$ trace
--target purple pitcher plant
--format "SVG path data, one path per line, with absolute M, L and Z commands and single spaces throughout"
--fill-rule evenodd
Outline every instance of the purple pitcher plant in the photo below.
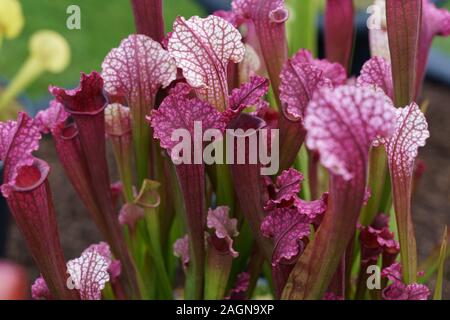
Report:
M 77 89 L 48 88 L 55 100 L 34 118 L 19 112 L 17 120 L 0 123 L 0 159 L 5 166 L 1 191 L 41 275 L 31 287 L 33 299 L 214 299 L 251 299 L 264 277 L 274 299 L 356 299 L 423 300 L 432 297 L 427 275 L 434 271 L 419 269 L 411 201 L 420 175 L 416 173 L 419 151 L 430 137 L 421 92 L 427 60 L 433 37 L 450 35 L 450 13 L 427 0 L 387 1 L 381 28 L 370 32 L 373 57 L 364 64 L 358 77 L 351 78 L 354 1 L 325 1 L 325 58 L 318 58 L 314 52 L 303 47 L 290 57 L 285 24 L 292 14 L 283 0 L 233 0 L 231 11 L 221 11 L 206 17 L 177 17 L 170 32 L 165 34 L 162 0 L 131 0 L 137 30 L 108 53 L 98 71 L 82 75 Z M 87 248 L 78 258 L 67 261 L 62 250 L 49 180 L 51 168 L 45 161 L 34 156 L 42 136 L 50 134 L 65 173 L 103 239 Z M 113 182 L 108 168 L 115 164 L 121 181 Z M 107 146 L 113 149 L 114 159 L 107 158 Z M 442 282 L 436 281 L 435 290 L 442 290 Z M 439 258 L 447 258 L 443 250 Z

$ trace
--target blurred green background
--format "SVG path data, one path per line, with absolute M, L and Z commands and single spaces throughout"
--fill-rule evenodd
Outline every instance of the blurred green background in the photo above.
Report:
M 448 55 L 450 56 L 450 40 L 447 36 L 447 38 L 441 37 L 437 37 L 434 42 L 434 46 L 442 50 Z M 445 0 L 447 1 L 444 1 L 443 7 L 450 11 L 450 0 Z
M 133 17 L 129 0 L 21 0 L 25 22 L 25 27 L 19 38 L 12 41 L 5 41 L 0 52 L 0 79 L 11 79 L 28 55 L 28 40 L 32 33 L 40 29 L 51 29 L 59 32 L 66 38 L 70 45 L 72 53 L 71 63 L 67 70 L 58 75 L 45 74 L 30 86 L 26 93 L 31 100 L 38 101 L 46 96 L 48 84 L 69 87 L 76 86 L 81 71 L 88 72 L 99 69 L 104 58 L 111 48 L 118 46 L 121 40 L 134 31 Z M 205 10 L 193 0 L 165 0 L 166 29 L 170 31 L 172 22 L 177 15 L 187 16 L 198 15 L 202 16 L 206 15 Z M 66 20 L 68 16 L 66 12 L 67 6 L 77 4 L 81 9 L 81 30 L 67 30 L 66 25 Z M 448 38 L 440 38 L 435 40 L 435 46 L 446 52 L 450 57 L 450 42 Z M 361 8 L 365 8 L 373 0 L 356 0 L 357 5 Z M 444 4 L 450 11 L 450 0 L 446 0 Z
M 0 78 L 11 79 L 25 60 L 28 54 L 28 40 L 33 33 L 40 29 L 52 29 L 62 34 L 68 40 L 72 53 L 71 64 L 62 74 L 56 75 L 46 74 L 42 76 L 28 88 L 27 94 L 33 101 L 46 95 L 48 84 L 71 87 L 76 85 L 81 71 L 88 72 L 99 69 L 104 58 L 113 47 L 117 47 L 122 39 L 134 32 L 134 21 L 129 0 L 21 0 L 22 7 L 25 20 L 25 26 L 19 38 L 9 41 L 5 41 L 0 52 Z M 170 0 L 165 2 L 166 28 L 170 31 L 172 22 L 177 15 L 188 16 L 206 14 L 203 9 L 192 0 Z M 67 7 L 73 4 L 79 5 L 81 11 L 81 30 L 67 30 L 66 21 L 68 17 L 66 13 Z

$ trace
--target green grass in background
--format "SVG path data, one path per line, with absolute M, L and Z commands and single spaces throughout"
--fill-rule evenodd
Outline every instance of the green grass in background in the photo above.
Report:
M 12 41 L 5 41 L 0 51 L 0 78 L 11 79 L 28 55 L 28 40 L 33 33 L 40 29 L 50 29 L 60 32 L 69 42 L 72 52 L 72 60 L 68 69 L 59 75 L 46 74 L 38 79 L 27 91 L 30 98 L 35 101 L 47 94 L 47 88 L 49 84 L 53 84 L 65 87 L 72 87 L 76 85 L 81 71 L 88 72 L 99 69 L 104 57 L 113 47 L 117 47 L 121 39 L 134 32 L 134 24 L 129 0 L 21 0 L 26 22 L 25 27 L 20 37 Z M 205 12 L 192 0 L 165 0 L 166 29 L 170 30 L 173 21 L 178 14 L 187 17 L 194 15 L 204 16 Z M 81 7 L 81 30 L 67 30 L 66 25 L 66 8 L 73 3 Z M 450 55 L 450 38 L 444 38 L 438 37 L 434 43 L 436 47 Z M 373 0 L 356 0 L 358 8 L 363 9 Z M 450 10 L 450 0 L 443 5 Z M 318 0 L 321 4 L 325 0 Z
M 450 37 L 445 38 L 441 37 L 437 37 L 434 43 L 434 44 L 436 48 L 438 48 L 443 51 L 449 56 L 450 56 Z M 450 11 L 450 0 L 448 0 L 444 3 L 443 7 Z
M 33 101 L 47 95 L 47 88 L 49 84 L 67 87 L 72 87 L 77 84 L 80 72 L 89 72 L 93 70 L 100 70 L 101 63 L 111 48 L 117 47 L 122 39 L 134 32 L 134 22 L 129 0 L 21 0 L 24 14 L 26 20 L 24 29 L 20 37 L 11 41 L 5 41 L 3 46 L 0 50 L 0 78 L 11 79 L 28 55 L 28 40 L 34 32 L 40 29 L 52 29 L 62 34 L 70 44 L 72 55 L 71 64 L 62 74 L 56 75 L 47 74 L 39 78 L 26 92 Z M 170 0 L 165 2 L 166 29 L 170 30 L 173 21 L 178 14 L 188 17 L 194 15 L 205 15 L 204 11 L 191 0 Z M 73 3 L 81 7 L 81 30 L 67 30 L 66 25 L 66 8 Z

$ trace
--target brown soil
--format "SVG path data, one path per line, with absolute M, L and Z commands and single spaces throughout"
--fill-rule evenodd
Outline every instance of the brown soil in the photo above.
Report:
M 413 211 L 416 230 L 418 248 L 420 258 L 424 259 L 431 251 L 439 241 L 445 224 L 450 225 L 450 93 L 449 88 L 435 84 L 427 83 L 424 89 L 424 94 L 430 101 L 428 116 L 431 135 L 426 147 L 421 150 L 420 157 L 425 161 L 426 171 L 419 187 L 414 203 Z M 96 229 L 67 179 L 57 158 L 53 143 L 50 139 L 43 139 L 40 154 L 48 161 L 52 169 L 50 179 L 57 212 L 61 239 L 67 259 L 77 257 L 84 248 L 100 239 Z M 29 256 L 23 241 L 12 223 L 7 249 L 7 256 L 11 259 L 29 267 L 31 280 L 36 277 L 37 273 Z M 444 297 L 450 300 L 450 262 L 447 261 L 445 290 Z
M 413 207 L 413 216 L 415 225 L 418 249 L 420 258 L 424 259 L 439 242 L 443 232 L 444 225 L 450 225 L 450 129 L 450 91 L 448 87 L 435 84 L 427 83 L 424 89 L 424 96 L 429 100 L 430 104 L 427 114 L 428 123 L 431 136 L 427 143 L 426 147 L 421 150 L 420 154 L 420 158 L 425 161 L 426 170 L 415 197 Z M 447 259 L 446 268 L 446 279 L 444 297 L 450 300 L 450 259 Z M 432 285 L 430 289 L 435 289 Z

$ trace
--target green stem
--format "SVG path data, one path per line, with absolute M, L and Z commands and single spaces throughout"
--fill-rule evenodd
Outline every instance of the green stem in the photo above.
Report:
M 184 297 L 185 300 L 196 300 L 198 296 L 196 292 L 196 281 L 195 277 L 196 269 L 192 266 L 191 262 L 187 269 L 186 276 L 185 288 Z
M 434 293 L 433 300 L 442 300 L 442 291 L 444 275 L 444 269 L 447 252 L 447 226 L 445 226 L 443 235 L 442 240 L 440 251 L 438 266 L 438 272 L 436 280 L 435 292 Z
M 163 252 L 168 252 L 172 253 L 170 246 L 173 245 L 169 241 L 171 227 L 174 222 L 175 216 L 177 209 L 176 207 L 177 203 L 175 198 L 178 186 L 177 183 L 174 184 L 171 177 L 171 162 L 165 157 L 163 152 L 158 143 L 153 140 L 152 143 L 152 156 L 154 156 L 153 165 L 153 171 L 155 174 L 155 180 L 161 182 L 161 203 L 158 211 L 160 222 L 161 247 Z M 165 259 L 167 264 L 168 259 L 166 254 Z M 173 253 L 169 255 L 173 258 Z
M 177 239 L 181 238 L 184 234 L 185 227 L 183 223 L 182 215 L 176 214 L 172 225 L 168 239 L 168 243 L 170 244 L 170 248 L 166 251 L 166 262 L 168 273 L 172 283 L 174 283 L 177 275 L 179 260 L 173 253 L 173 245 Z
M 382 193 L 378 208 L 378 213 L 384 213 L 388 214 L 391 212 L 392 204 L 392 187 L 391 183 L 390 174 L 388 170 L 386 170 L 386 176 Z
M 136 263 L 137 275 L 137 279 L 140 290 L 142 294 L 142 298 L 151 300 L 156 298 L 156 293 L 154 282 L 150 276 L 154 273 L 149 256 L 148 250 L 144 244 L 149 242 L 147 232 L 144 221 L 138 221 L 135 234 L 130 234 L 128 243 L 131 248 Z
M 247 264 L 249 259 L 251 259 L 252 250 L 255 245 L 254 242 L 254 238 L 251 230 L 246 220 L 243 220 L 242 225 L 239 231 L 239 235 L 234 242 L 234 247 L 237 252 L 239 252 L 239 256 L 234 260 L 231 271 L 229 284 L 228 291 L 231 290 L 237 278 L 237 275 L 247 268 Z
M 130 142 L 126 141 L 128 137 L 112 137 L 111 139 L 115 158 L 117 166 L 119 172 L 119 176 L 122 183 L 124 196 L 127 203 L 132 203 L 134 199 L 133 194 L 132 170 L 131 147 Z
M 232 214 L 234 213 L 234 190 L 228 165 L 226 164 L 216 164 L 217 186 L 216 194 L 217 196 L 217 205 L 225 205 L 229 207 Z
M 312 52 L 313 56 L 317 56 L 317 21 L 318 5 L 316 0 L 288 0 L 287 2 L 291 16 L 287 23 L 287 30 L 289 45 L 289 50 L 291 56 L 301 48 L 305 48 Z
M 400 254 L 401 258 L 404 282 L 408 284 L 416 282 L 417 272 L 417 253 L 416 242 L 414 232 L 414 228 L 411 215 L 411 179 L 406 178 L 403 180 L 398 177 L 396 183 L 393 182 L 394 206 L 400 245 Z
M 387 157 L 384 148 L 373 148 L 370 155 L 369 178 L 368 178 L 371 194 L 371 196 L 367 204 L 362 211 L 360 220 L 362 225 L 366 226 L 370 225 L 375 217 L 379 212 L 379 206 L 384 193 L 384 189 L 387 175 Z
M 44 71 L 43 67 L 39 60 L 29 57 L 23 65 L 12 81 L 3 93 L 0 99 L 0 110 L 7 107 L 12 100 L 32 82 Z
M 135 201 L 136 204 L 144 208 L 145 216 L 145 230 L 141 231 L 143 235 L 148 234 L 148 242 L 150 245 L 148 249 L 152 259 L 152 266 L 154 267 L 155 275 L 153 280 L 161 286 L 161 290 L 158 291 L 159 295 L 157 295 L 163 299 L 173 299 L 172 286 L 164 262 L 165 260 L 161 248 L 160 222 L 159 220 L 158 207 L 161 199 L 157 191 L 160 186 L 159 182 L 148 180 L 144 180 L 140 192 Z
M 268 282 L 269 287 L 272 293 L 276 292 L 275 291 L 272 278 L 272 269 L 270 263 L 270 262 L 265 261 L 262 267 L 262 272 L 264 276 Z
M 296 169 L 301 172 L 304 176 L 305 177 L 309 178 L 309 166 L 308 153 L 306 147 L 303 145 L 300 150 L 298 155 L 297 156 L 295 164 Z M 311 200 L 311 194 L 310 183 L 304 183 L 302 184 L 301 193 L 302 199 L 309 200 Z
M 158 298 L 158 277 L 156 273 L 156 268 L 155 268 L 153 259 L 150 253 L 146 249 L 144 256 L 144 274 L 145 279 L 144 281 L 146 288 L 147 294 L 149 298 L 149 300 L 154 300 Z
M 247 292 L 247 299 L 251 299 L 257 286 L 257 282 L 260 276 L 263 266 L 265 259 L 263 255 L 259 249 L 257 244 L 254 240 L 252 245 L 253 249 L 252 255 L 250 256 L 247 270 L 250 275 L 249 286 Z
M 228 253 L 224 254 L 211 247 L 207 256 L 207 264 L 205 272 L 205 285 L 204 298 L 207 300 L 218 300 L 224 298 L 231 269 L 233 257 Z
M 205 257 L 205 246 L 204 231 L 206 227 L 205 192 L 205 169 L 204 165 L 192 164 L 181 164 L 176 166 L 176 170 L 180 188 L 183 195 L 186 222 L 189 237 L 190 261 L 188 278 L 193 277 L 193 287 L 188 287 L 194 291 L 185 292 L 192 299 L 202 299 L 203 295 L 204 285 Z
M 150 240 L 151 252 L 158 280 L 161 286 L 160 294 L 162 299 L 173 299 L 172 287 L 164 262 L 164 257 L 161 250 L 161 246 L 159 230 L 159 219 L 157 210 L 153 209 L 146 209 L 146 222 Z
M 146 111 L 145 113 L 146 108 L 140 107 L 135 107 L 130 109 L 132 110 L 133 141 L 135 148 L 136 162 L 138 185 L 142 185 L 145 179 L 148 178 L 148 174 L 150 154 L 150 128 L 146 122 Z
M 270 86 L 269 91 L 267 95 L 267 97 L 270 107 L 275 110 L 279 110 L 278 108 L 279 102 L 278 104 L 277 99 L 274 90 L 272 86 Z

